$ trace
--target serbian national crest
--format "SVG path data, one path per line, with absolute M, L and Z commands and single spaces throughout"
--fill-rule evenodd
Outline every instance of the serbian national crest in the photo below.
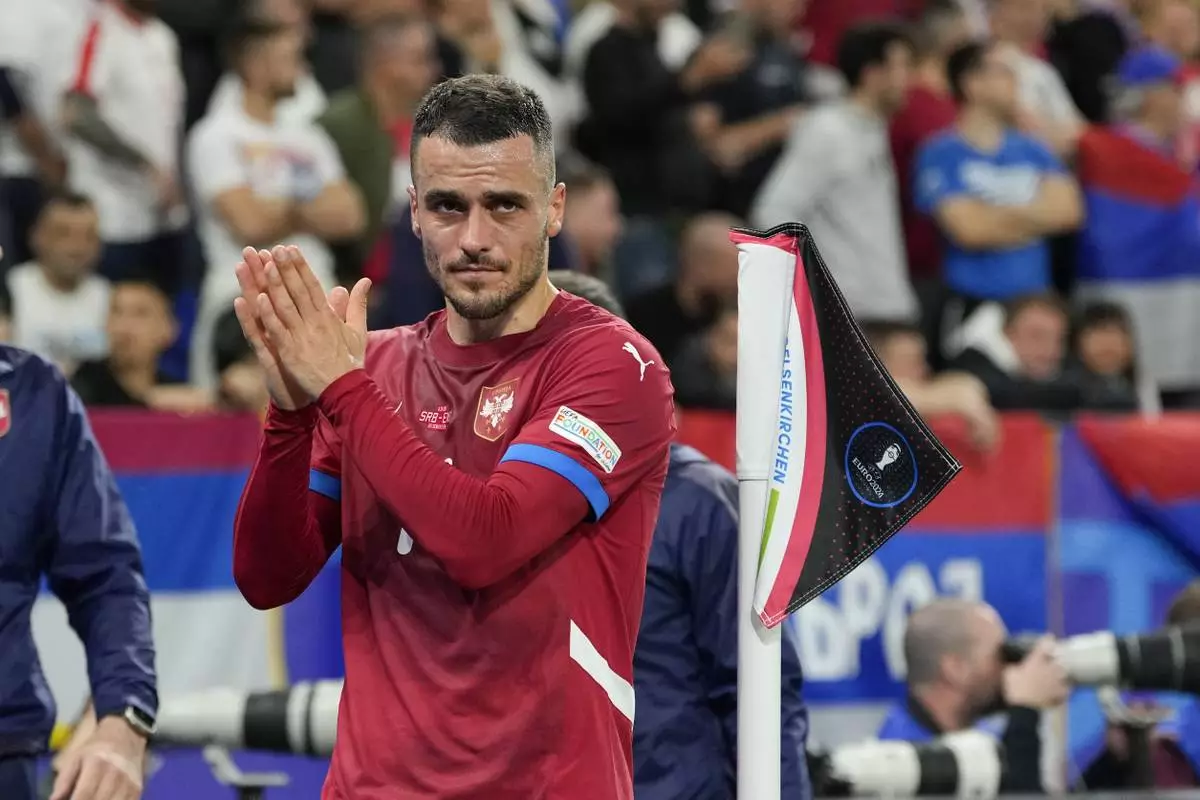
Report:
M 474 423 L 474 432 L 479 436 L 489 441 L 495 441 L 502 437 L 508 428 L 508 418 L 515 404 L 515 389 L 520 379 L 516 378 L 505 382 L 497 386 L 485 386 L 481 389 L 477 412 Z
M 2 437 L 10 431 L 12 420 L 12 408 L 10 398 L 9 390 L 0 390 L 0 437 Z

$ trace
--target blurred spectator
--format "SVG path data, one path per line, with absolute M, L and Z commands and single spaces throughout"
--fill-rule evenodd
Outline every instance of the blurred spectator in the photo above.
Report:
M 1141 12 L 1139 19 L 1142 36 L 1141 46 L 1160 47 L 1174 54 L 1177 58 L 1186 61 L 1196 57 L 1200 42 L 1200 20 L 1195 3 L 1188 0 L 1155 0 L 1140 4 Z
M 965 350 L 950 363 L 953 368 L 975 375 L 987 386 L 991 402 L 997 409 L 1066 412 L 1084 407 L 1085 399 L 1080 386 L 1063 376 L 1068 334 L 1068 311 L 1061 299 L 1051 293 L 1022 297 L 1007 304 L 1002 312 L 996 304 L 986 305 L 966 329 L 964 338 Z M 1004 315 L 999 335 L 992 334 L 994 327 L 987 319 L 993 312 Z M 1097 405 L 1103 407 L 1103 398 L 1097 398 Z
M 457 48 L 461 59 L 455 72 L 500 74 L 513 79 L 534 90 L 543 101 L 554 125 L 556 149 L 563 149 L 576 115 L 576 101 L 563 80 L 562 57 L 557 34 L 561 22 L 557 9 L 547 0 L 430 0 L 429 5 L 441 36 Z
M 603 169 L 579 159 L 573 159 L 559 169 L 559 179 L 568 187 L 563 234 L 576 259 L 578 271 L 609 281 L 612 276 L 612 260 L 614 249 L 622 234 L 623 226 L 619 197 L 610 176 Z
M 915 31 L 916 62 L 913 82 L 903 106 L 891 120 L 889 131 L 898 184 L 909 274 L 922 309 L 922 319 L 931 319 L 939 306 L 942 287 L 942 243 L 934 222 L 915 208 L 913 194 L 914 163 L 919 147 L 934 134 L 951 126 L 955 120 L 956 108 L 946 73 L 946 61 L 950 54 L 968 40 L 969 34 L 967 19 L 956 0 L 928 0 Z M 926 336 L 936 337 L 936 327 L 927 327 Z
M 703 93 L 695 113 L 701 143 L 719 170 L 713 205 L 741 217 L 746 216 L 758 189 L 776 161 L 805 103 L 809 101 L 804 60 L 791 26 L 806 0 L 743 0 L 740 10 L 729 15 L 722 28 L 724 34 L 747 48 L 751 54 L 749 63 L 738 73 L 716 83 Z
M 721 308 L 713 322 L 705 330 L 686 339 L 671 365 L 672 382 L 676 391 L 676 401 L 682 408 L 691 408 L 734 411 L 736 406 L 736 382 L 738 331 L 738 311 L 735 303 L 727 303 Z
M 156 15 L 157 0 L 111 0 L 93 5 L 90 21 L 78 49 L 73 79 L 65 99 L 63 117 L 75 141 L 70 149 L 70 185 L 96 202 L 105 248 L 99 272 L 110 279 L 133 277 L 155 281 L 172 293 L 182 281 L 184 239 L 180 231 L 189 219 L 180 184 L 178 154 L 184 119 L 184 85 L 179 63 L 179 48 L 174 33 Z
M 702 43 L 678 70 L 661 60 L 656 34 L 668 15 L 678 7 L 674 0 L 622 0 L 614 4 L 617 14 L 611 26 L 588 50 L 581 76 L 588 114 L 577 129 L 576 144 L 582 153 L 607 169 L 616 183 L 626 212 L 632 215 L 658 215 L 673 209 L 693 210 L 705 207 L 711 194 L 713 172 L 695 140 L 688 112 L 691 103 L 705 90 L 742 72 L 751 57 L 745 46 L 722 33 Z
M 1045 40 L 1049 31 L 1050 9 L 1048 0 L 992 0 L 990 23 L 997 54 L 1008 62 L 1015 74 L 1018 104 L 1017 123 L 1022 130 L 1041 139 L 1057 153 L 1064 154 L 1071 150 L 1083 124 L 1083 120 L 1058 72 L 1042 58 Z
M 359 31 L 380 17 L 400 15 L 427 15 L 427 0 L 306 0 L 311 13 L 311 37 L 308 52 L 313 74 L 324 91 L 330 95 L 355 86 L 358 79 L 359 52 L 360 48 Z M 451 44 L 445 43 L 446 53 L 457 53 Z
M 890 711 L 877 734 L 879 739 L 924 742 L 943 734 L 979 727 L 996 732 L 985 718 L 1000 711 L 1006 712 L 1002 737 L 1007 767 L 1000 791 L 1042 793 L 1040 711 L 1054 708 L 1065 702 L 1070 690 L 1065 670 L 1054 657 L 1052 640 L 1045 637 L 1019 665 L 1003 665 L 999 651 L 1008 631 L 993 607 L 980 602 L 943 598 L 921 607 L 909 617 L 903 640 L 909 697 Z
M 1077 227 L 1082 213 L 1078 188 L 1062 164 L 1044 144 L 1011 128 L 1018 109 L 1012 68 L 993 44 L 968 44 L 953 53 L 948 62 L 949 83 L 961 107 L 956 127 L 929 140 L 919 153 L 916 168 L 915 202 L 919 211 L 934 217 L 945 238 L 944 278 L 952 298 L 938 321 L 943 327 L 936 344 L 944 347 L 944 336 L 951 334 L 985 300 L 1003 300 L 1048 289 L 1052 281 L 1046 236 Z
M 420 17 L 386 17 L 371 23 L 363 32 L 360 59 L 360 86 L 335 94 L 328 109 L 318 121 L 336 145 L 349 182 L 356 186 L 364 201 L 366 223 L 358 238 L 336 249 L 338 279 L 350 285 L 365 274 L 379 287 L 386 282 L 391 255 L 390 237 L 380 233 L 393 224 L 409 206 L 408 188 L 413 184 L 409 156 L 412 131 L 412 117 L 419 102 L 441 72 L 432 27 Z
M 185 385 L 174 384 L 159 371 L 159 360 L 177 336 L 178 328 L 172 314 L 169 298 L 154 283 L 127 281 L 114 283 L 107 323 L 109 352 L 106 358 L 81 363 L 72 378 L 72 386 L 87 406 L 136 406 L 178 411 L 204 410 L 211 405 L 206 393 Z
M 1069 379 L 1080 385 L 1086 397 L 1107 399 L 1102 405 L 1108 410 L 1137 411 L 1156 415 L 1162 407 L 1154 384 L 1142 377 L 1136 361 L 1135 339 L 1132 320 L 1126 310 L 1116 303 L 1096 302 L 1085 306 L 1079 314 L 1072 332 L 1071 363 L 1068 372 Z
M 65 2 L 29 2 L 25 0 L 0 0 L 0 64 L 3 117 L 0 121 L 0 193 L 6 206 L 10 229 L 2 244 L 5 252 L 0 257 L 0 265 L 10 266 L 33 258 L 29 236 L 44 199 L 44 191 L 60 191 L 66 178 L 66 162 L 58 119 L 62 88 L 67 78 L 64 63 L 70 60 L 75 37 L 86 21 L 82 7 L 72 8 L 79 0 Z
M 796 23 L 811 41 L 810 58 L 819 63 L 840 68 L 839 42 L 856 25 L 865 21 L 902 17 L 921 1 L 910 0 L 808 0 L 806 11 Z
M 605 37 L 622 15 L 617 7 L 636 8 L 629 4 L 637 0 L 590 0 L 575 14 L 567 31 L 563 48 L 564 56 L 564 72 L 568 81 L 578 92 L 582 93 L 581 85 L 587 60 L 595 43 Z M 660 62 L 671 72 L 679 72 L 704 38 L 701 29 L 680 10 L 680 4 L 671 0 L 659 0 L 660 10 L 656 17 L 657 22 L 653 29 L 653 43 Z M 587 109 L 580 107 L 579 111 L 582 115 Z
M 1174 147 L 1182 120 L 1179 60 L 1162 48 L 1144 47 L 1130 53 L 1122 62 L 1116 77 L 1118 91 L 1113 108 L 1117 123 L 1107 129 L 1091 128 L 1080 140 L 1077 161 L 1088 205 L 1087 221 L 1080 235 L 1075 296 L 1081 301 L 1102 300 L 1118 303 L 1130 312 L 1137 335 L 1137 363 L 1161 390 L 1164 407 L 1200 405 L 1200 347 L 1179 345 L 1200 340 L 1200 273 L 1200 205 L 1195 192 L 1195 173 L 1181 166 Z
M 217 402 L 220 408 L 227 410 L 252 412 L 261 416 L 266 413 L 269 397 L 264 374 L 258 360 L 244 334 L 234 312 L 231 307 L 217 322 L 214 333 L 214 362 L 219 378 L 218 383 Z
M 868 323 L 863 325 L 863 330 L 872 348 L 894 380 L 919 414 L 928 419 L 945 415 L 957 416 L 966 423 L 968 435 L 973 445 L 981 451 L 990 451 L 997 445 L 1001 423 L 990 402 L 986 386 L 975 376 L 961 372 L 949 372 L 931 377 L 928 363 L 926 342 L 918 326 L 901 323 Z
M 653 344 L 670 366 L 686 341 L 705 330 L 716 321 L 723 307 L 736 301 L 738 262 L 737 250 L 729 239 L 729 229 L 741 224 L 736 218 L 722 213 L 710 212 L 693 217 L 682 232 L 679 249 L 679 271 L 674 283 L 626 302 L 630 323 Z
M 338 154 L 329 136 L 314 123 L 289 125 L 281 122 L 274 113 L 278 102 L 292 93 L 300 71 L 302 38 L 296 29 L 251 19 L 240 26 L 231 45 L 233 62 L 244 87 L 242 108 L 220 110 L 197 123 L 190 136 L 187 150 L 188 170 L 199 202 L 199 229 L 208 264 L 191 344 L 191 379 L 204 388 L 215 389 L 217 377 L 212 361 L 213 326 L 240 292 L 233 269 L 245 246 L 267 247 L 286 240 L 301 246 L 318 279 L 326 286 L 334 285 L 334 262 L 326 242 L 351 240 L 364 228 L 364 212 L 358 191 L 346 181 Z
M 1053 0 L 1054 18 L 1046 48 L 1048 59 L 1061 76 L 1075 105 L 1088 121 L 1098 123 L 1107 122 L 1109 103 L 1108 79 L 1131 44 L 1130 35 L 1118 16 L 1120 3 L 1107 4 L 1078 0 Z
M 853 313 L 860 319 L 912 321 L 917 316 L 917 305 L 906 267 L 895 170 L 888 139 L 888 120 L 904 103 L 910 83 L 912 49 L 902 29 L 892 24 L 865 24 L 847 32 L 839 48 L 839 66 L 852 90 L 849 99 L 815 108 L 803 116 L 794 129 L 785 150 L 758 194 L 751 217 L 754 226 L 766 229 L 782 223 L 801 221 L 808 225 Z
M 278 102 L 276 113 L 281 123 L 306 123 L 314 120 L 326 109 L 327 101 L 325 92 L 304 63 L 295 83 L 294 93 Z M 246 18 L 264 21 L 297 30 L 306 42 L 310 36 L 311 28 L 307 9 L 300 0 L 251 0 L 245 4 L 240 13 Z M 235 69 L 227 69 L 221 77 L 210 96 L 207 111 L 209 115 L 224 109 L 240 109 L 243 103 L 242 82 Z
M 55 363 L 68 377 L 81 361 L 101 357 L 108 351 L 104 329 L 109 306 L 110 287 L 107 280 L 94 274 L 101 247 L 96 209 L 88 199 L 79 195 L 61 194 L 51 198 L 43 208 L 32 235 L 35 260 L 13 267 L 7 276 L 7 286 L 13 305 L 13 344 L 41 355 Z

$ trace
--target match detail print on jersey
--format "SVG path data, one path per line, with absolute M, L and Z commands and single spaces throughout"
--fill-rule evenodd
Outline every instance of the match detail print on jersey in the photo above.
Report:
M 752 400 L 738 405 L 738 478 L 765 483 L 765 506 L 753 607 L 769 628 L 840 580 L 904 526 L 952 480 L 962 467 L 920 418 L 869 347 L 805 225 L 786 224 L 764 232 L 736 228 L 730 235 L 739 250 L 739 304 L 756 312 L 739 315 L 739 390 Z

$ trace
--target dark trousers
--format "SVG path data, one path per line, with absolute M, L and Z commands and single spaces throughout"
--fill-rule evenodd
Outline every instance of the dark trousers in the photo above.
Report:
M 0 759 L 0 797 L 4 800 L 37 800 L 38 796 L 37 775 L 37 760 L 32 757 L 9 757 Z

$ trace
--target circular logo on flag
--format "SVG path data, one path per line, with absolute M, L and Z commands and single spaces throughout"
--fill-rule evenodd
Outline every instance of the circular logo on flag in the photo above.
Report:
M 861 426 L 851 435 L 845 450 L 844 467 L 848 485 L 857 499 L 868 506 L 883 508 L 893 507 L 907 500 L 915 489 L 918 481 L 918 470 L 915 456 L 905 436 L 893 426 L 883 422 L 871 422 Z

